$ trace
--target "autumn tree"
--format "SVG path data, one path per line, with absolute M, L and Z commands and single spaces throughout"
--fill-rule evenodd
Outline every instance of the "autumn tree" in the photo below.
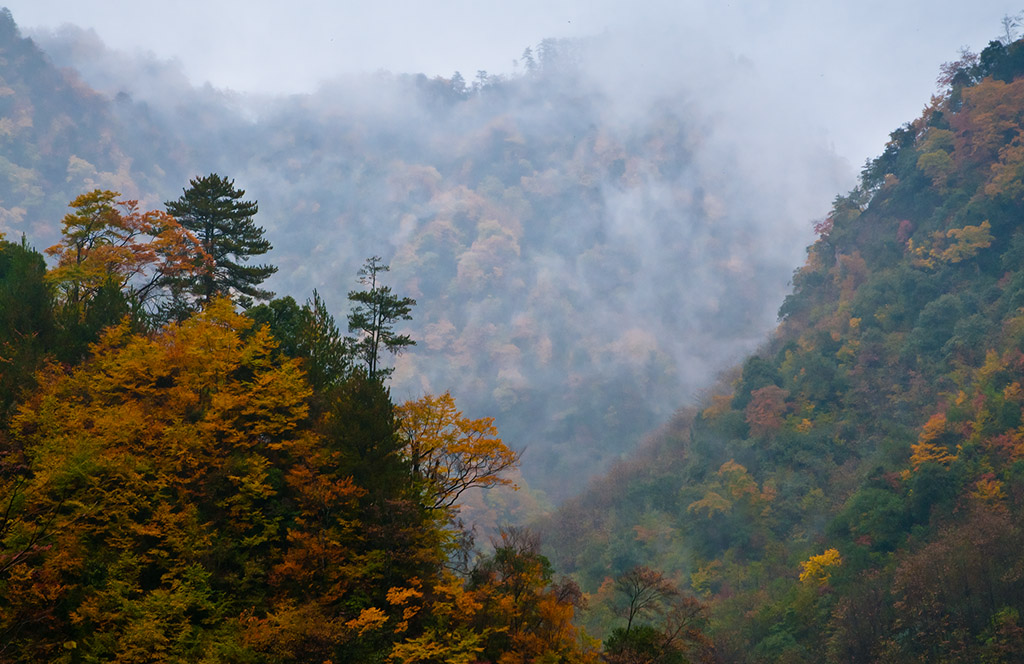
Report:
M 457 410 L 454 399 L 448 391 L 438 397 L 427 395 L 417 400 L 408 401 L 397 409 L 404 454 L 409 458 L 414 479 L 423 483 L 424 505 L 430 510 L 454 508 L 463 492 L 473 487 L 486 488 L 501 485 L 510 485 L 511 481 L 501 476 L 503 472 L 515 467 L 520 457 L 519 453 L 508 448 L 499 437 L 492 418 L 470 419 Z
M 182 226 L 194 233 L 211 260 L 198 275 L 167 280 L 179 297 L 179 305 L 192 306 L 196 299 L 206 304 L 217 295 L 230 296 L 245 307 L 252 305 L 253 299 L 269 299 L 274 294 L 259 285 L 277 271 L 276 265 L 247 265 L 249 258 L 267 253 L 273 247 L 264 236 L 264 229 L 256 225 L 253 218 L 259 209 L 256 201 L 241 200 L 246 191 L 235 187 L 234 180 L 214 174 L 190 180 L 190 185 L 177 200 L 165 202 L 166 211 L 180 222 Z
M 615 580 L 615 588 L 627 598 L 626 620 L 627 619 L 625 630 L 627 633 L 632 629 L 634 621 L 660 609 L 678 595 L 679 591 L 664 577 L 663 573 L 644 566 L 636 566 Z
M 348 339 L 355 356 L 364 364 L 370 377 L 377 379 L 389 376 L 393 368 L 380 368 L 381 354 L 386 351 L 396 355 L 416 342 L 408 335 L 395 333 L 394 326 L 400 320 L 411 320 L 410 310 L 417 303 L 413 298 L 395 296 L 390 287 L 380 283 L 380 276 L 390 269 L 378 255 L 366 260 L 358 275 L 364 290 L 349 291 L 348 298 L 356 305 L 348 317 L 349 333 L 356 332 L 357 336 Z
M 136 200 L 119 200 L 119 192 L 98 189 L 77 197 L 68 205 L 74 210 L 62 219 L 61 242 L 45 250 L 58 261 L 46 278 L 58 288 L 65 308 L 72 317 L 85 318 L 89 306 L 106 289 L 122 292 L 135 310 L 144 309 L 163 294 L 162 285 L 171 280 L 190 278 L 205 268 L 209 257 L 194 235 L 168 214 L 158 211 L 140 211 Z
M 426 664 L 436 662 L 456 664 L 474 664 L 479 661 L 486 642 L 497 630 L 491 625 L 479 626 L 483 604 L 477 591 L 467 588 L 464 579 L 445 569 L 429 591 L 429 597 L 415 588 L 397 589 L 389 595 L 389 603 L 402 610 L 402 619 L 392 628 L 405 638 L 392 647 L 389 657 L 397 664 Z M 406 617 L 414 612 L 421 613 L 429 612 L 429 617 L 422 630 L 409 635 Z
M 0 573 L 0 630 L 4 661 L 54 661 L 65 656 L 86 661 L 212 661 L 240 650 L 241 613 L 263 603 L 274 553 L 284 545 L 284 472 L 299 459 L 310 458 L 313 439 L 307 427 L 309 388 L 296 361 L 276 359 L 273 339 L 265 329 L 244 335 L 251 322 L 235 314 L 228 300 L 214 300 L 203 313 L 151 336 L 133 335 L 127 322 L 106 331 L 89 361 L 69 372 L 56 366 L 40 376 L 40 390 L 22 407 L 12 424 L 13 435 L 25 449 L 30 471 L 7 515 L 0 547 L 0 559 L 18 555 L 17 563 Z M 40 531 L 46 536 L 29 546 Z
M 555 582 L 549 560 L 540 553 L 540 539 L 535 533 L 525 528 L 507 527 L 501 529 L 498 537 L 492 541 L 493 553 L 481 560 L 471 574 L 469 586 L 482 605 L 477 617 L 477 629 L 489 629 L 482 652 L 487 661 L 511 664 L 544 661 L 583 662 L 594 661 L 594 654 L 580 647 L 577 633 L 572 621 L 576 607 L 583 606 L 583 597 L 577 585 L 570 580 Z
M 745 409 L 745 418 L 753 435 L 767 435 L 781 427 L 787 406 L 786 400 L 789 395 L 788 391 L 775 385 L 769 385 L 751 391 L 751 398 Z
M 539 538 L 525 529 L 507 528 L 492 543 L 495 548 L 492 554 L 484 557 L 473 570 L 467 583 L 446 568 L 432 584 L 417 582 L 402 588 L 394 588 L 387 593 L 392 615 L 387 626 L 406 638 L 391 648 L 390 659 L 399 664 L 423 664 L 445 662 L 450 664 L 552 662 L 568 664 L 597 664 L 598 650 L 576 630 L 573 621 L 576 609 L 584 606 L 584 598 L 578 586 L 572 580 L 554 581 L 546 558 L 539 553 Z M 420 630 L 410 627 L 415 618 L 422 618 Z
M 626 599 L 626 626 L 612 631 L 605 643 L 606 660 L 618 664 L 683 664 L 687 662 L 713 662 L 710 641 L 704 633 L 707 621 L 707 609 L 699 600 L 683 593 L 659 571 L 643 566 L 636 566 L 615 580 L 615 587 Z

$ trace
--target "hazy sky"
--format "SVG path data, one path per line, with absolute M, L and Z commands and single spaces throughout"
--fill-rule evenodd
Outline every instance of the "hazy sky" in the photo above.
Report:
M 1001 16 L 1020 11 L 1022 6 L 998 0 L 881 1 L 777 0 L 773 2 L 570 0 L 289 0 L 176 0 L 172 2 L 141 2 L 137 0 L 5 0 L 25 33 L 69 23 L 94 30 L 111 48 L 148 51 L 163 59 L 177 59 L 192 82 L 243 91 L 301 92 L 314 90 L 318 81 L 344 73 L 381 70 L 447 75 L 458 69 L 470 80 L 478 69 L 505 74 L 523 49 L 546 37 L 577 37 L 603 33 L 622 34 L 643 44 L 653 40 L 679 49 L 679 57 L 692 58 L 694 44 L 726 51 L 749 62 L 769 84 L 791 92 L 788 99 L 828 135 L 838 153 L 858 168 L 865 158 L 879 154 L 890 130 L 917 115 L 933 90 L 939 63 L 956 58 L 960 45 L 979 50 L 999 33 Z M 672 67 L 671 58 L 641 66 Z

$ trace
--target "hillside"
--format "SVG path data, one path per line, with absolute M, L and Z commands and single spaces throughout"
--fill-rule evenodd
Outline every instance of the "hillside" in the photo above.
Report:
M 681 413 L 632 460 L 618 465 L 581 496 L 564 505 L 544 529 L 555 567 L 573 573 L 591 597 L 590 630 L 607 634 L 616 598 L 607 580 L 641 564 L 659 569 L 709 603 L 717 655 L 728 662 L 1017 662 L 1024 651 L 1024 561 L 1024 438 L 1024 262 L 1024 41 L 997 43 L 942 67 L 942 91 L 918 118 L 894 131 L 884 153 L 865 167 L 858 188 L 836 199 L 780 311 L 781 322 L 772 340 L 709 393 L 701 407 Z
M 594 65 L 610 58 L 603 42 L 544 42 L 523 54 L 523 72 L 472 81 L 394 73 L 331 82 L 312 95 L 258 99 L 190 86 L 169 64 L 125 60 L 74 30 L 55 36 L 47 55 L 0 12 L 0 661 L 475 662 L 1024 662 L 1024 41 L 994 42 L 941 68 L 940 91 L 817 225 L 805 260 L 782 299 L 809 209 L 842 169 L 819 141 L 775 108 L 750 113 L 758 79 L 744 62 L 681 64 L 646 88 L 636 69 L 618 77 Z M 537 527 L 496 528 L 490 546 L 474 541 L 473 520 L 490 526 L 528 505 L 565 501 Z M 778 327 L 744 362 L 727 368 L 765 338 L 768 302 L 781 302 Z M 518 482 L 536 490 L 516 504 L 512 493 L 479 491 Z M 265 307 L 248 299 L 264 283 L 279 292 Z M 717 375 L 695 406 L 667 415 Z M 631 455 L 634 440 L 661 424 Z
M 811 221 L 848 175 L 836 155 L 790 111 L 769 108 L 753 117 L 732 101 L 760 94 L 763 83 L 749 65 L 716 56 L 655 71 L 610 44 L 544 41 L 524 57 L 517 76 L 439 77 L 394 73 L 329 81 L 313 94 L 260 99 L 189 85 L 172 65 L 113 53 L 88 34 L 69 30 L 40 41 L 53 64 L 31 46 L 48 76 L 87 95 L 97 109 L 96 136 L 107 136 L 122 160 L 113 162 L 62 140 L 45 168 L 30 161 L 21 166 L 45 196 L 46 206 L 16 197 L 14 184 L 0 190 L 4 208 L 23 210 L 0 221 L 11 239 L 23 232 L 40 249 L 54 243 L 64 205 L 93 186 L 112 188 L 152 209 L 178 196 L 190 177 L 215 172 L 234 179 L 261 208 L 257 219 L 275 248 L 267 258 L 280 268 L 269 288 L 303 303 L 315 287 L 336 317 L 344 320 L 347 293 L 364 258 L 378 254 L 392 267 L 396 289 L 419 303 L 407 330 L 419 343 L 399 358 L 393 389 L 405 398 L 450 389 L 469 414 L 494 416 L 506 440 L 524 453 L 522 470 L 527 483 L 558 502 L 629 450 L 717 372 L 752 350 L 772 325 L 775 306 L 810 234 Z M 46 102 L 85 127 L 84 102 L 49 95 Z M 8 27 L 9 49 L 31 48 Z M 46 91 L 13 87 L 17 98 Z
M 127 196 L 138 198 L 169 186 L 165 177 L 180 178 L 185 172 L 175 166 L 175 152 L 181 153 L 177 140 L 165 135 L 143 117 L 133 116 L 130 122 L 124 122 L 115 103 L 83 83 L 72 70 L 59 70 L 32 40 L 22 37 L 9 11 L 0 12 L 0 221 L 0 231 L 26 234 L 32 241 L 42 243 L 55 240 L 60 218 L 64 215 L 69 201 L 84 191 L 99 187 L 115 189 Z

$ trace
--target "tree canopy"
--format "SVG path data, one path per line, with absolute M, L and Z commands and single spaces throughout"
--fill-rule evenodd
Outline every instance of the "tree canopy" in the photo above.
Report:
M 357 358 L 362 361 L 371 377 L 383 377 L 389 375 L 394 369 L 381 367 L 381 355 L 385 350 L 395 355 L 416 343 L 408 334 L 396 334 L 394 326 L 398 321 L 411 320 L 411 310 L 417 301 L 408 297 L 400 297 L 392 292 L 391 287 L 381 284 L 381 275 L 390 269 L 377 255 L 366 260 L 358 275 L 365 289 L 349 291 L 348 297 L 355 305 L 348 319 L 349 332 L 357 332 L 358 336 L 348 338 L 350 345 Z
M 274 294 L 260 287 L 261 283 L 277 271 L 276 267 L 268 264 L 247 265 L 250 258 L 267 253 L 273 247 L 264 236 L 264 229 L 255 224 L 254 217 L 258 210 L 257 201 L 242 200 L 246 191 L 235 187 L 234 181 L 214 173 L 190 180 L 190 185 L 177 200 L 165 202 L 166 210 L 185 228 L 195 234 L 210 260 L 195 277 L 187 278 L 176 277 L 167 280 L 183 304 L 192 304 L 196 300 L 206 303 L 217 295 L 229 296 L 244 306 L 249 306 L 253 299 L 266 300 Z

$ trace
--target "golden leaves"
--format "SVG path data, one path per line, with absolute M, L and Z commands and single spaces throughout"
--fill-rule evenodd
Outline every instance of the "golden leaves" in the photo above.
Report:
M 962 228 L 949 230 L 944 233 L 940 231 L 933 233 L 931 246 L 915 244 L 912 239 L 908 240 L 907 251 L 911 258 L 911 263 L 917 267 L 932 269 L 944 264 L 957 264 L 975 256 L 980 250 L 990 247 L 994 238 L 991 233 L 991 224 L 987 220 L 976 226 L 968 225 Z
M 821 554 L 810 557 L 808 560 L 801 563 L 802 570 L 799 577 L 800 581 L 804 583 L 810 583 L 821 585 L 827 583 L 831 576 L 832 570 L 842 564 L 842 559 L 837 549 L 831 548 L 826 550 Z
M 775 488 L 767 483 L 760 489 L 757 483 L 744 466 L 731 459 L 721 465 L 714 481 L 709 482 L 703 498 L 688 504 L 687 512 L 700 514 L 702 511 L 709 520 L 716 514 L 730 514 L 735 504 L 743 504 L 753 508 L 761 508 L 762 514 L 767 513 L 775 496 Z
M 387 622 L 388 617 L 381 609 L 374 607 L 370 607 L 361 610 L 360 615 L 356 618 L 346 622 L 345 626 L 350 630 L 357 632 L 359 636 L 363 636 L 367 632 L 381 628 Z
M 937 413 L 929 418 L 923 427 L 916 444 L 911 446 L 912 453 L 911 462 L 916 471 L 923 463 L 936 463 L 947 465 L 956 459 L 956 455 L 951 453 L 946 447 L 935 442 L 938 438 L 946 432 L 947 420 L 945 413 Z
M 509 449 L 498 436 L 492 418 L 470 419 L 463 416 L 450 393 L 446 392 L 439 396 L 427 396 L 404 404 L 396 409 L 404 444 L 404 451 L 412 464 L 414 476 L 424 481 L 426 490 L 425 505 L 432 509 L 446 509 L 455 507 L 461 494 L 471 487 L 487 488 L 499 485 L 512 485 L 511 481 L 501 476 L 504 471 L 512 468 L 518 463 L 519 453 Z

